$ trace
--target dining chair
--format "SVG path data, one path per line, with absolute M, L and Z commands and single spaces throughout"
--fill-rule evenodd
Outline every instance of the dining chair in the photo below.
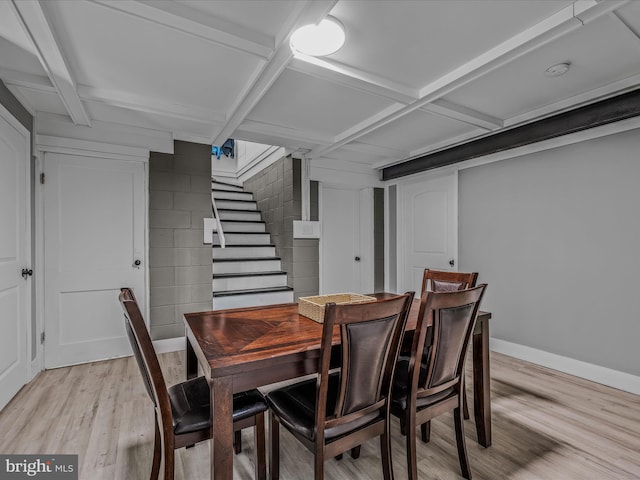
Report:
M 423 292 L 409 360 L 399 359 L 396 368 L 392 390 L 391 413 L 398 417 L 406 437 L 407 465 L 410 480 L 417 480 L 416 427 L 442 414 L 453 410 L 456 439 L 459 460 L 463 477 L 471 480 L 471 473 L 466 452 L 462 414 L 463 403 L 465 358 L 476 321 L 479 306 L 487 284 L 483 284 L 475 288 L 448 292 Z
M 204 377 L 195 378 L 167 388 L 156 353 L 134 294 L 130 288 L 122 288 L 119 297 L 124 313 L 126 330 L 147 391 L 153 403 L 155 412 L 155 435 L 153 460 L 150 480 L 158 479 L 162 460 L 164 460 L 164 480 L 174 479 L 174 450 L 183 447 L 187 447 L 212 438 L 210 415 L 210 392 L 208 383 Z M 255 426 L 255 475 L 257 479 L 264 480 L 266 476 L 264 412 L 268 409 L 264 398 L 257 389 L 233 395 L 233 419 L 234 433 L 251 426 Z M 237 443 L 234 450 L 239 451 Z
M 270 479 L 279 479 L 279 429 L 281 425 L 314 454 L 314 474 L 316 480 L 324 478 L 324 461 L 356 446 L 371 438 L 380 437 L 380 444 L 384 479 L 393 479 L 389 425 L 390 388 L 395 364 L 414 291 L 394 298 L 358 304 L 326 304 L 317 377 L 271 391 L 266 397 L 270 409 L 269 420 L 270 442 Z M 340 336 L 339 365 L 331 365 L 334 333 L 334 325 Z M 330 367 L 339 370 L 330 373 Z
M 477 279 L 478 273 L 473 271 L 469 273 L 448 271 L 435 270 L 426 268 L 423 273 L 422 292 L 429 290 L 437 292 L 454 291 L 475 287 Z
M 424 272 L 421 292 L 428 291 L 442 292 L 451 291 L 456 291 L 475 287 L 478 274 L 477 272 L 460 272 L 436 270 L 426 268 Z M 427 422 L 421 425 L 422 433 L 422 438 L 425 443 L 429 442 L 430 430 L 430 423 Z M 468 401 L 466 392 L 465 390 L 463 401 L 463 414 L 465 419 L 469 419 Z

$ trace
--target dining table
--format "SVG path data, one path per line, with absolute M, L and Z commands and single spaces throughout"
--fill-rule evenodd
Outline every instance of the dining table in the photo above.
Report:
M 297 378 L 317 372 L 323 324 L 299 314 L 298 303 L 290 303 L 189 313 L 184 314 L 186 337 L 186 377 L 191 378 L 197 376 L 199 367 L 209 383 L 211 399 L 211 414 L 213 434 L 210 443 L 211 480 L 231 480 L 233 476 L 233 394 L 247 390 Z M 489 328 L 490 312 L 480 311 L 472 339 L 473 387 L 474 416 L 478 441 L 484 447 L 491 446 L 491 408 L 490 401 Z M 406 323 L 405 337 L 411 337 L 416 327 L 420 302 L 414 298 Z M 388 298 L 397 294 L 383 292 L 370 295 L 380 299 Z M 339 329 L 334 330 L 334 345 L 339 345 Z

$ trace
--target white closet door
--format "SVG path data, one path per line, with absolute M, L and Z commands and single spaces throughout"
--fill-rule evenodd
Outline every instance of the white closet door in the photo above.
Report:
M 43 186 L 45 287 L 45 364 L 47 368 L 111 358 L 131 353 L 124 327 L 122 311 L 118 301 L 119 289 L 124 286 L 133 287 L 140 303 L 144 304 L 144 246 L 145 172 L 143 163 L 54 153 L 47 153 L 44 158 L 45 182 Z
M 401 199 L 398 218 L 402 221 L 399 226 L 401 251 L 400 255 L 403 271 L 399 291 L 420 291 L 424 269 L 429 268 L 441 270 L 456 270 L 457 254 L 457 179 L 455 175 L 446 175 L 401 185 Z
M 28 344 L 31 318 L 29 293 L 31 277 L 21 275 L 22 268 L 30 268 L 30 242 L 27 201 L 28 197 L 29 135 L 13 126 L 13 122 L 4 118 L 5 112 L 0 112 L 0 411 L 27 381 L 29 372 Z

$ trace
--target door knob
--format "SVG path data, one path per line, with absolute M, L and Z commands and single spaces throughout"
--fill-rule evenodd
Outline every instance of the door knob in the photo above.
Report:
M 455 265 L 455 261 L 456 260 L 452 259 L 449 261 L 449 265 L 453 267 Z
M 137 259 L 134 262 L 134 266 L 137 268 L 139 268 L 141 264 L 141 260 Z
M 25 280 L 26 280 L 28 276 L 32 276 L 33 274 L 33 270 L 31 269 L 23 268 L 21 272 L 21 274 Z
M 359 262 L 361 260 L 359 256 L 357 256 L 353 259 L 357 262 Z

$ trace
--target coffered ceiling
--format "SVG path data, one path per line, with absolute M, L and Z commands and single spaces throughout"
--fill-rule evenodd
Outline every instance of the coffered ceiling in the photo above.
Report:
M 36 118 L 64 118 L 89 129 L 97 122 L 140 127 L 171 133 L 173 138 L 220 145 L 227 137 L 307 151 L 313 162 L 352 163 L 373 168 L 381 168 L 629 91 L 640 87 L 640 1 L 550 0 L 313 0 L 177 0 L 0 0 L 0 78 Z M 292 54 L 288 39 L 296 27 L 318 21 L 330 14 L 346 27 L 346 46 L 328 57 L 312 58 Z M 570 70 L 563 76 L 547 77 L 544 70 L 557 63 L 570 63 Z

